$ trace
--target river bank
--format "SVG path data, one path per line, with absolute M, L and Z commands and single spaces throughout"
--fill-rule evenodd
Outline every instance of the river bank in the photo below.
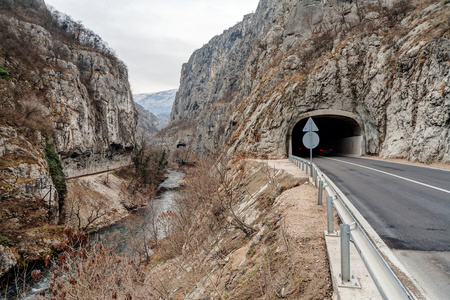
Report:
M 307 174 L 302 172 L 287 160 L 271 161 L 237 160 L 226 166 L 226 171 L 219 168 L 219 180 L 223 180 L 219 191 L 229 191 L 230 198 L 226 200 L 231 210 L 224 221 L 218 224 L 220 219 L 213 220 L 221 211 L 213 208 L 210 214 L 204 212 L 219 201 L 215 192 L 205 193 L 210 182 L 208 178 L 214 174 L 200 170 L 186 179 L 186 187 L 199 191 L 195 196 L 207 201 L 206 206 L 201 203 L 193 203 L 194 211 L 188 210 L 184 211 L 184 216 L 194 213 L 192 223 L 187 223 L 159 249 L 151 263 L 145 270 L 145 280 L 143 284 L 147 297 L 153 299 L 331 299 L 333 291 L 323 231 L 326 218 L 324 206 L 317 206 L 317 189 L 309 183 Z M 245 234 L 245 229 L 232 221 L 233 214 L 256 231 Z M 172 249 L 177 243 L 183 245 L 178 253 Z
M 168 170 L 166 178 L 158 187 L 158 193 L 139 207 L 133 210 L 128 214 L 118 220 L 107 226 L 103 226 L 94 232 L 91 232 L 92 236 L 99 241 L 108 245 L 112 245 L 119 253 L 124 252 L 128 254 L 138 254 L 134 247 L 141 247 L 140 242 L 136 242 L 135 240 L 143 239 L 146 234 L 148 239 L 156 238 L 161 239 L 165 237 L 163 229 L 155 225 L 161 215 L 171 209 L 176 197 L 180 197 L 178 189 L 185 175 L 183 172 L 171 170 Z
M 126 191 L 126 187 L 129 181 L 116 175 L 112 172 L 92 175 L 70 180 L 68 185 L 69 189 L 70 202 L 65 206 L 67 218 L 66 222 L 75 228 L 85 226 L 88 218 L 93 214 L 99 213 L 101 216 L 93 221 L 87 229 L 89 234 L 98 238 L 103 236 L 102 240 L 111 240 L 115 236 L 111 234 L 121 230 L 128 224 L 132 224 L 131 220 L 137 216 L 145 215 L 147 210 L 146 205 L 151 202 L 159 206 L 169 199 L 173 199 L 179 181 L 183 178 L 184 173 L 168 170 L 165 179 L 160 185 L 160 192 L 155 196 L 151 196 L 154 201 L 148 201 L 151 195 L 139 192 L 132 195 Z M 41 280 L 36 283 L 30 278 L 30 272 L 35 269 L 43 270 L 44 278 L 50 274 L 45 274 L 44 257 L 53 254 L 58 244 L 64 240 L 63 230 L 65 225 L 54 225 L 52 233 L 46 240 L 47 247 L 39 251 L 40 255 L 18 267 L 13 268 L 5 277 L 1 286 L 1 292 L 8 286 L 11 294 L 16 293 L 13 285 L 19 285 L 19 291 L 31 291 L 31 295 L 27 292 L 18 298 L 30 299 L 38 292 L 48 287 L 48 282 Z M 0 299 L 10 299 L 0 292 Z M 110 235 L 104 236 L 103 232 L 111 232 Z M 126 243 L 126 238 L 119 239 Z M 46 234 L 50 235 L 48 229 Z
M 158 219 L 151 216 L 143 209 L 137 210 L 129 225 L 126 219 L 109 239 L 101 235 L 101 242 L 112 241 L 106 249 L 113 249 L 113 254 L 89 251 L 75 263 L 66 264 L 68 271 L 59 275 L 55 284 L 60 284 L 63 290 L 77 293 L 82 298 L 87 295 L 115 295 L 119 298 L 148 299 L 274 299 L 280 297 L 288 299 L 330 299 L 332 295 L 332 285 L 323 232 L 325 217 L 324 206 L 317 206 L 317 189 L 309 184 L 307 176 L 287 161 L 232 160 L 217 164 L 201 169 L 202 162 L 188 172 L 183 190 L 183 200 L 175 201 L 176 207 L 165 206 L 170 209 L 160 215 L 172 221 L 170 235 L 164 238 L 165 228 L 158 232 L 155 241 L 152 229 Z M 73 267 L 84 263 L 92 271 L 78 273 L 76 282 L 70 278 L 76 271 Z M 127 255 L 116 256 L 117 252 L 130 253 L 139 258 L 130 262 Z M 137 223 L 139 212 L 143 212 L 147 219 Z M 93 281 L 97 283 L 84 291 L 85 284 Z M 173 190 L 162 186 L 166 193 Z M 134 225 L 135 230 L 130 230 L 130 225 Z M 158 204 L 156 197 L 152 205 Z M 149 225 L 148 230 L 141 225 Z

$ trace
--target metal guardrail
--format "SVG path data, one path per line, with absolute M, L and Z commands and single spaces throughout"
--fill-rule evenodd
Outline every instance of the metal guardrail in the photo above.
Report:
M 309 161 L 296 156 L 290 155 L 289 160 L 304 171 L 308 173 L 312 174 L 311 178 L 315 186 L 320 187 L 318 203 L 321 204 L 322 200 L 322 188 L 324 188 L 328 194 L 327 201 L 327 230 L 329 234 L 334 233 L 333 226 L 333 207 L 335 208 L 343 224 L 341 226 L 341 278 L 343 282 L 346 281 L 350 282 L 349 245 L 350 240 L 353 242 L 383 299 L 413 299 L 401 282 L 389 266 L 347 208 L 345 202 L 349 201 L 339 189 L 313 162 L 312 166 Z

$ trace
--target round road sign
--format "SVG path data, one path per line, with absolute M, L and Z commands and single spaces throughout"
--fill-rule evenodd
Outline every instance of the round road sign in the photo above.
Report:
M 314 132 L 310 131 L 312 132 L 307 132 L 303 137 L 303 143 L 307 149 L 314 149 L 318 145 L 320 140 L 318 134 Z

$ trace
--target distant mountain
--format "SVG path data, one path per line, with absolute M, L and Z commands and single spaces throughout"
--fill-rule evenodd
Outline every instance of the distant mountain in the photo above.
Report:
M 168 113 L 170 114 L 177 90 L 177 89 L 170 90 L 153 93 L 146 93 L 133 95 L 134 101 L 142 106 L 149 111 L 156 115 L 164 113 Z
M 137 121 L 136 136 L 139 141 L 142 137 L 148 140 L 158 132 L 161 129 L 158 118 L 152 113 L 147 110 L 139 104 L 135 103 L 137 114 L 138 123 Z
M 170 90 L 153 93 L 147 93 L 137 94 L 133 95 L 133 100 L 144 108 L 158 117 L 159 125 L 159 129 L 166 127 L 168 123 L 172 107 L 177 92 L 177 88 L 172 90 Z
M 159 129 L 165 128 L 168 125 L 170 117 L 170 112 L 168 113 L 161 113 L 157 115 L 158 120 L 159 124 Z

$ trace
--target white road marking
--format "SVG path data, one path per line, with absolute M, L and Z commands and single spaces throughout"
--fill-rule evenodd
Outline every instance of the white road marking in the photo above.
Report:
M 437 187 L 421 182 L 417 181 L 407 178 L 376 169 L 369 167 L 349 162 L 337 159 L 323 157 L 323 158 L 331 160 L 333 160 L 348 164 L 357 166 L 363 168 L 364 168 L 381 173 L 387 175 L 395 177 L 401 179 L 430 188 L 443 192 L 450 194 L 450 190 L 447 190 Z
M 385 160 L 373 157 L 366 157 L 360 156 L 359 159 L 362 159 L 375 161 L 386 162 L 396 164 L 412 166 L 416 167 L 423 168 L 445 172 L 450 172 L 450 169 L 445 169 L 437 167 L 426 166 L 415 163 L 408 163 L 404 162 L 394 161 Z

